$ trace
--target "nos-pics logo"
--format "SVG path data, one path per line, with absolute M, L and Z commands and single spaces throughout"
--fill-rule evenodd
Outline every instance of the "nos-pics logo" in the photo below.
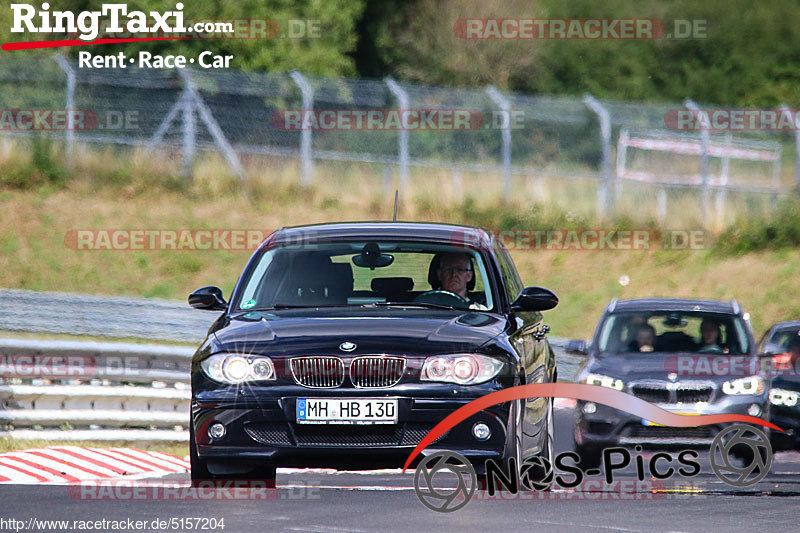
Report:
M 766 433 L 754 426 L 746 424 L 734 424 L 717 433 L 710 447 L 709 457 L 714 474 L 725 483 L 738 488 L 750 486 L 762 480 L 769 471 L 773 458 L 773 451 Z M 478 489 L 479 481 L 475 468 L 465 456 L 451 451 L 440 451 L 424 457 L 415 468 L 414 489 L 421 503 L 433 511 L 445 513 L 457 511 L 469 504 Z M 516 495 L 520 490 L 535 491 L 547 491 L 555 484 L 559 488 L 573 488 L 579 485 L 586 476 L 600 475 L 600 469 L 583 471 L 578 468 L 580 458 L 575 452 L 564 452 L 555 458 L 555 468 L 547 458 L 537 456 L 525 459 L 519 466 L 513 457 L 503 468 L 490 458 L 485 464 L 485 473 L 481 480 L 491 496 L 498 487 Z M 678 459 L 673 466 L 673 455 L 661 452 L 652 455 L 647 466 L 649 475 L 657 479 L 667 479 L 677 474 L 686 478 L 700 474 L 699 453 L 695 450 L 686 450 L 676 454 Z M 620 470 L 632 464 L 630 452 L 625 448 L 609 448 L 603 451 L 606 482 L 612 483 L 615 470 Z M 638 456 L 635 461 L 639 478 L 644 479 L 645 460 Z M 557 473 L 556 468 L 567 475 Z

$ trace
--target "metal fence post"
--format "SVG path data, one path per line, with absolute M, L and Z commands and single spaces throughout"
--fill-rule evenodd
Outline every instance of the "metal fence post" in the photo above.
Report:
M 709 203 L 710 199 L 709 182 L 709 158 L 708 154 L 710 141 L 710 136 L 706 126 L 702 124 L 700 132 L 701 141 L 700 156 L 700 168 L 702 188 L 701 196 L 702 208 L 702 219 L 706 225 L 708 221 Z M 704 124 L 709 124 L 709 118 L 706 112 L 701 110 L 691 99 L 686 99 L 684 104 L 686 108 L 692 111 L 697 115 L 704 115 Z
M 187 154 L 193 158 L 196 150 L 196 125 L 194 111 L 196 111 L 203 122 L 234 173 L 241 179 L 245 178 L 245 174 L 237 155 L 223 133 L 217 122 L 208 108 L 203 101 L 188 69 L 177 69 L 184 81 L 186 90 L 184 94 L 185 99 L 184 114 L 184 157 L 186 161 Z
M 625 175 L 625 171 L 629 133 L 627 129 L 623 128 L 620 131 L 617 148 L 616 171 L 614 181 L 614 200 L 618 200 L 622 193 L 622 182 L 621 178 Z
M 309 185 L 312 181 L 313 168 L 312 153 L 312 132 L 310 128 L 303 127 L 301 133 L 301 185 Z M 292 71 L 290 75 L 292 79 L 301 91 L 304 113 L 313 113 L 313 108 L 314 93 L 313 89 L 299 71 Z M 302 123 L 307 122 L 303 119 Z
M 503 197 L 506 201 L 510 198 L 511 190 L 511 108 L 510 103 L 495 87 L 490 85 L 486 88 L 486 92 L 495 104 L 499 107 L 503 114 L 503 119 L 501 132 L 502 138 L 502 154 L 503 176 Z
M 583 99 L 584 102 L 591 111 L 595 113 L 599 121 L 600 125 L 602 148 L 602 180 L 601 185 L 598 189 L 598 213 L 600 217 L 604 219 L 608 218 L 611 208 L 610 193 L 609 195 L 612 178 L 611 167 L 611 130 L 610 117 L 607 109 L 598 101 L 590 95 L 586 94 Z
M 792 115 L 791 110 L 786 105 L 782 105 L 781 109 L 785 116 L 792 125 L 794 125 L 794 131 L 796 150 L 795 184 L 798 191 L 800 191 L 800 126 Z
M 181 174 L 186 181 L 191 181 L 193 177 L 192 169 L 196 150 L 196 117 L 194 112 L 194 108 L 190 92 L 186 91 L 183 95 L 182 112 L 183 118 L 182 125 L 183 158 Z
M 724 206 L 726 197 L 729 169 L 729 158 L 726 151 L 726 155 L 721 159 L 720 170 L 720 189 L 718 189 L 715 197 L 716 213 L 718 224 L 722 225 L 724 222 Z M 730 146 L 732 139 L 730 132 L 725 133 L 725 140 L 726 150 Z
M 408 137 L 408 130 L 405 128 L 400 128 L 398 135 L 398 160 L 400 176 L 400 182 L 401 188 L 406 189 L 408 185 L 409 176 L 408 169 L 409 156 Z M 397 101 L 399 110 L 406 110 L 410 108 L 409 100 L 407 92 L 396 82 L 390 78 L 386 78 L 385 82 Z
M 66 99 L 67 121 L 67 127 L 65 132 L 66 148 L 66 162 L 67 168 L 71 169 L 72 167 L 75 140 L 74 115 L 74 97 L 76 82 L 76 78 L 75 71 L 67 60 L 61 55 L 56 55 L 55 60 L 66 75 Z

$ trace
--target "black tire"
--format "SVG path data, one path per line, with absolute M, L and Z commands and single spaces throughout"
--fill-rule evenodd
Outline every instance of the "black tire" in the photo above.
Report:
M 578 465 L 583 470 L 598 468 L 601 466 L 602 460 L 602 448 L 595 445 L 575 443 L 575 452 L 579 455 L 580 459 Z
M 731 455 L 742 461 L 744 466 L 750 465 L 754 462 L 755 456 L 755 452 L 750 446 L 746 445 L 734 445 L 731 451 Z

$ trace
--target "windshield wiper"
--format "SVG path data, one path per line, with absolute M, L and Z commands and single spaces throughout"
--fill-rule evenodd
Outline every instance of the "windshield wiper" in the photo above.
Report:
M 343 307 L 343 305 L 333 305 L 321 304 L 317 305 L 309 304 L 302 305 L 298 304 L 275 304 L 274 306 L 253 308 L 242 310 L 247 312 L 256 311 L 269 311 L 273 310 L 294 309 L 312 308 L 333 307 Z
M 429 308 L 436 309 L 457 310 L 461 309 L 453 306 L 422 302 L 374 302 L 376 303 L 363 304 L 362 307 L 380 306 L 381 307 L 406 307 Z

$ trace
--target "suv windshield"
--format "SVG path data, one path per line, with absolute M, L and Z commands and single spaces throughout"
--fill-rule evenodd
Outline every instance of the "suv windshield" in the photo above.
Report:
M 682 312 L 621 312 L 610 314 L 601 327 L 598 342 L 599 353 L 681 352 L 710 353 L 740 355 L 750 353 L 749 341 L 744 321 L 737 315 L 702 312 L 680 311 Z
M 479 253 L 448 245 L 410 242 L 361 241 L 278 246 L 265 251 L 244 281 L 244 289 L 233 308 L 240 310 L 286 307 L 385 305 L 413 305 L 462 309 L 493 310 L 496 300 L 492 292 L 485 263 Z

